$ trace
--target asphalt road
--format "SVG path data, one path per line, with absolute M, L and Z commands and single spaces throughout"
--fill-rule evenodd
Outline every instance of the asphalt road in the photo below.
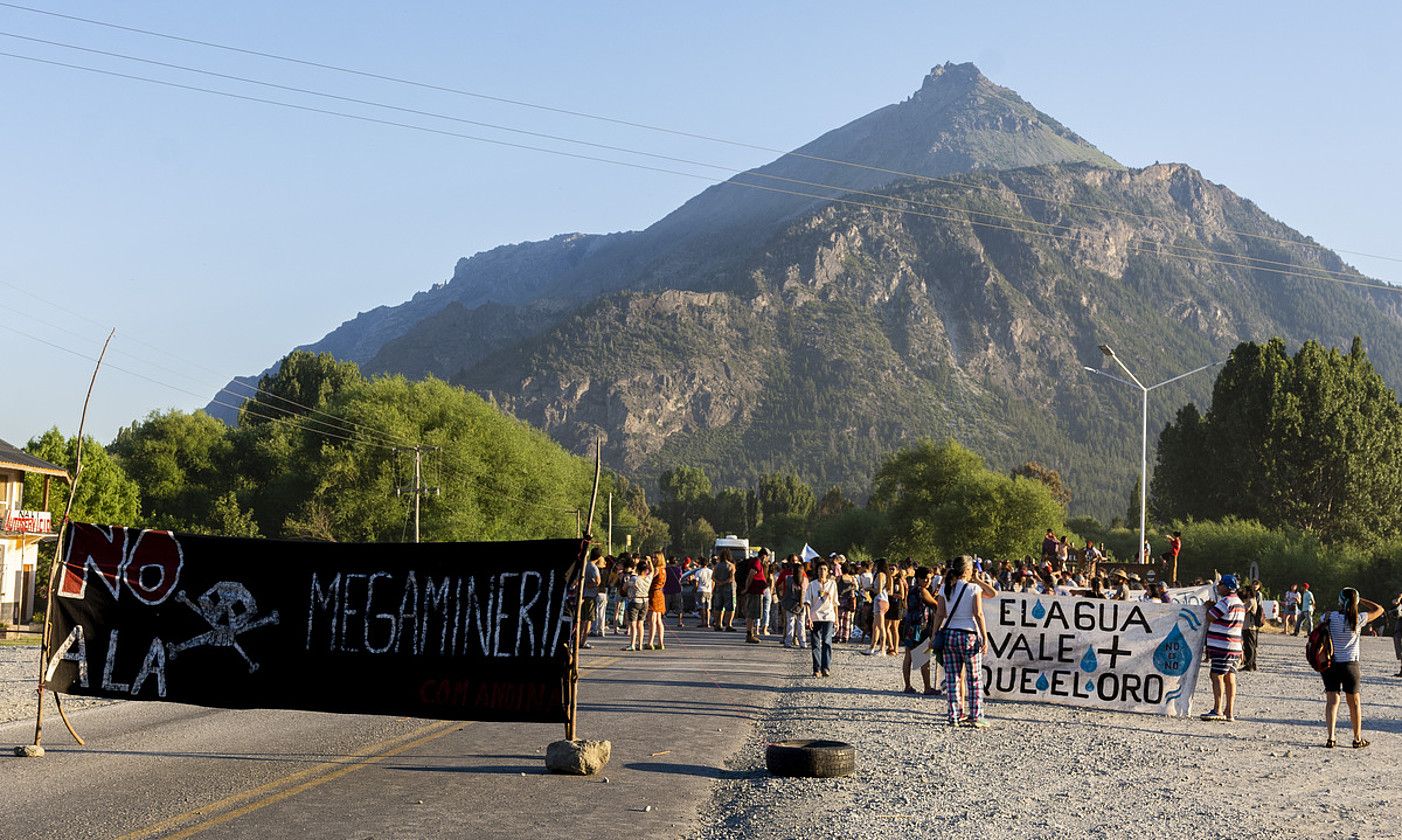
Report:
M 593 640 L 595 649 L 586 653 L 578 736 L 611 740 L 614 755 L 602 778 L 560 777 L 544 772 L 544 746 L 564 735 L 559 725 L 468 723 L 278 711 L 217 710 L 162 703 L 119 703 L 69 714 L 88 747 L 75 747 L 56 718 L 46 725 L 47 756 L 41 759 L 0 758 L 0 838 L 191 837 L 406 838 L 453 837 L 490 838 L 673 837 L 693 829 L 716 781 L 737 775 L 725 767 L 777 693 L 810 665 L 806 652 L 786 651 L 773 641 L 758 647 L 743 644 L 743 634 L 669 630 L 668 651 L 624 654 L 618 637 Z M 32 721 L 0 725 L 0 745 L 27 743 L 32 733 Z

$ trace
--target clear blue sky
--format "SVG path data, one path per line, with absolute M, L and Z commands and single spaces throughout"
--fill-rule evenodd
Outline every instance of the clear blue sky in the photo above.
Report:
M 969 60 L 1127 165 L 1185 161 L 1329 246 L 1401 257 L 1396 210 L 1402 176 L 1396 157 L 1402 83 L 1402 14 L 1396 4 L 1042 3 L 409 3 L 405 4 L 27 0 L 45 9 L 788 149 L 913 91 L 933 64 Z M 231 375 L 258 372 L 295 345 L 315 340 L 359 311 L 397 302 L 450 275 L 455 259 L 497 245 L 572 231 L 599 232 L 644 227 L 705 186 L 696 180 L 506 149 L 0 58 L 5 104 L 0 122 L 0 280 L 7 317 L 0 341 L 10 387 L 0 417 L 0 436 L 19 444 L 53 424 L 74 432 L 91 363 L 22 336 L 15 329 L 94 355 L 108 326 L 117 326 L 112 363 L 195 393 L 195 397 L 115 370 L 104 372 L 95 394 L 89 429 L 102 440 L 153 409 L 200 407 Z M 772 157 L 203 49 L 0 7 L 0 30 L 471 118 L 748 168 Z M 0 37 L 0 50 L 312 104 L 316 101 Z M 1402 263 L 1344 256 L 1367 274 L 1402 281 Z M 411 117 L 411 121 L 486 135 L 486 131 Z

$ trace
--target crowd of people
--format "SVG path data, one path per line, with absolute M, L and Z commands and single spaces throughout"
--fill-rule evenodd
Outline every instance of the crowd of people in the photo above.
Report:
M 946 697 L 949 725 L 985 728 L 982 659 L 986 638 L 982 601 L 1005 591 L 1124 600 L 1170 601 L 1170 581 L 1144 580 L 1119 568 L 1102 569 L 1106 558 L 1092 542 L 1073 553 L 1067 541 L 1048 531 L 1041 557 L 992 563 L 968 554 L 956 557 L 943 567 L 921 566 L 912 559 L 849 562 L 842 554 L 774 557 L 764 548 L 751 558 L 723 550 L 708 558 L 669 558 L 661 553 L 605 556 L 595 548 L 583 577 L 582 630 L 586 637 L 627 634 L 626 652 L 665 650 L 667 619 L 682 629 L 692 617 L 698 627 L 721 633 L 745 631 L 747 644 L 760 644 L 772 636 L 786 648 L 811 649 L 813 677 L 830 676 L 834 643 L 857 644 L 866 656 L 902 656 L 903 691 L 921 693 L 912 683 L 913 653 L 929 642 L 929 658 L 919 668 L 925 694 Z M 1333 664 L 1322 674 L 1326 693 L 1327 746 L 1335 746 L 1334 730 L 1341 695 L 1351 714 L 1354 747 L 1368 747 L 1361 728 L 1357 639 L 1385 610 L 1350 588 L 1339 594 L 1339 608 L 1325 613 L 1314 623 L 1316 603 L 1308 584 L 1293 585 L 1279 600 L 1285 632 L 1297 634 L 1326 624 L 1333 641 Z M 1205 654 L 1214 696 L 1213 708 L 1201 717 L 1213 721 L 1236 721 L 1236 673 L 1256 670 L 1259 630 L 1267 624 L 1265 592 L 1259 580 L 1247 582 L 1229 573 L 1215 581 L 1216 595 L 1209 607 Z M 1402 677 L 1402 596 L 1393 601 L 1395 648 Z M 1182 540 L 1173 534 L 1170 551 L 1175 562 Z M 931 679 L 936 668 L 943 672 L 943 680 Z

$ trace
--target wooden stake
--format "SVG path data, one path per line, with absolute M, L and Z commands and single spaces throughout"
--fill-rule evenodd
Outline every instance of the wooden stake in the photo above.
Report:
M 77 485 L 81 474 L 83 439 L 88 408 L 99 370 L 115 332 L 114 327 L 105 340 L 93 371 L 83 404 L 77 436 L 74 466 L 64 513 L 62 518 L 48 583 L 45 616 L 41 640 L 38 674 L 35 732 L 33 746 L 42 747 L 45 676 L 52 639 L 53 614 L 56 607 L 54 589 L 58 568 L 62 560 L 64 539 L 72 509 Z M 64 714 L 60 703 L 58 707 L 62 719 L 77 743 L 81 746 L 85 743 L 75 731 Z
M 592 528 L 601 476 L 601 439 L 596 439 L 596 466 L 588 520 L 581 541 L 578 585 L 572 632 L 572 642 L 568 696 L 568 710 L 565 734 L 565 739 L 572 741 L 576 739 L 576 732 L 581 634 L 581 622 L 583 597 L 584 563 L 589 562 L 588 556 L 592 540 Z

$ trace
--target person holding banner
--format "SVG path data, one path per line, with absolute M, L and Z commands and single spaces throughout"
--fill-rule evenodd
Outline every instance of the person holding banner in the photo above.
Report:
M 1212 710 L 1200 717 L 1207 721 L 1235 721 L 1236 675 L 1243 651 L 1242 633 L 1246 612 L 1245 606 L 1237 595 L 1239 586 L 1235 574 L 1222 575 L 1216 590 L 1221 598 L 1208 609 L 1208 628 L 1205 639 L 1206 651 L 1210 660 L 1210 678 L 1212 683 L 1214 702 Z
M 944 576 L 933 620 L 941 635 L 937 643 L 942 648 L 941 658 L 945 671 L 948 723 L 951 727 L 962 725 L 982 729 L 990 726 L 983 716 L 984 694 L 982 682 L 982 655 L 987 632 L 982 606 L 984 587 L 970 582 L 973 569 L 972 557 L 961 555 L 952 560 Z M 962 674 L 968 691 L 967 717 L 961 702 L 959 683 Z
M 1338 600 L 1339 610 L 1326 613 L 1319 622 L 1320 626 L 1327 625 L 1332 645 L 1332 664 L 1322 674 L 1326 695 L 1325 720 L 1328 736 L 1325 746 L 1331 748 L 1336 745 L 1335 734 L 1340 692 L 1346 696 L 1353 737 L 1352 748 L 1359 749 L 1368 747 L 1371 743 L 1362 736 L 1361 701 L 1359 691 L 1361 679 L 1359 661 L 1359 638 L 1361 628 L 1382 616 L 1384 611 L 1381 606 L 1360 596 L 1356 588 L 1348 587 L 1341 591 Z

